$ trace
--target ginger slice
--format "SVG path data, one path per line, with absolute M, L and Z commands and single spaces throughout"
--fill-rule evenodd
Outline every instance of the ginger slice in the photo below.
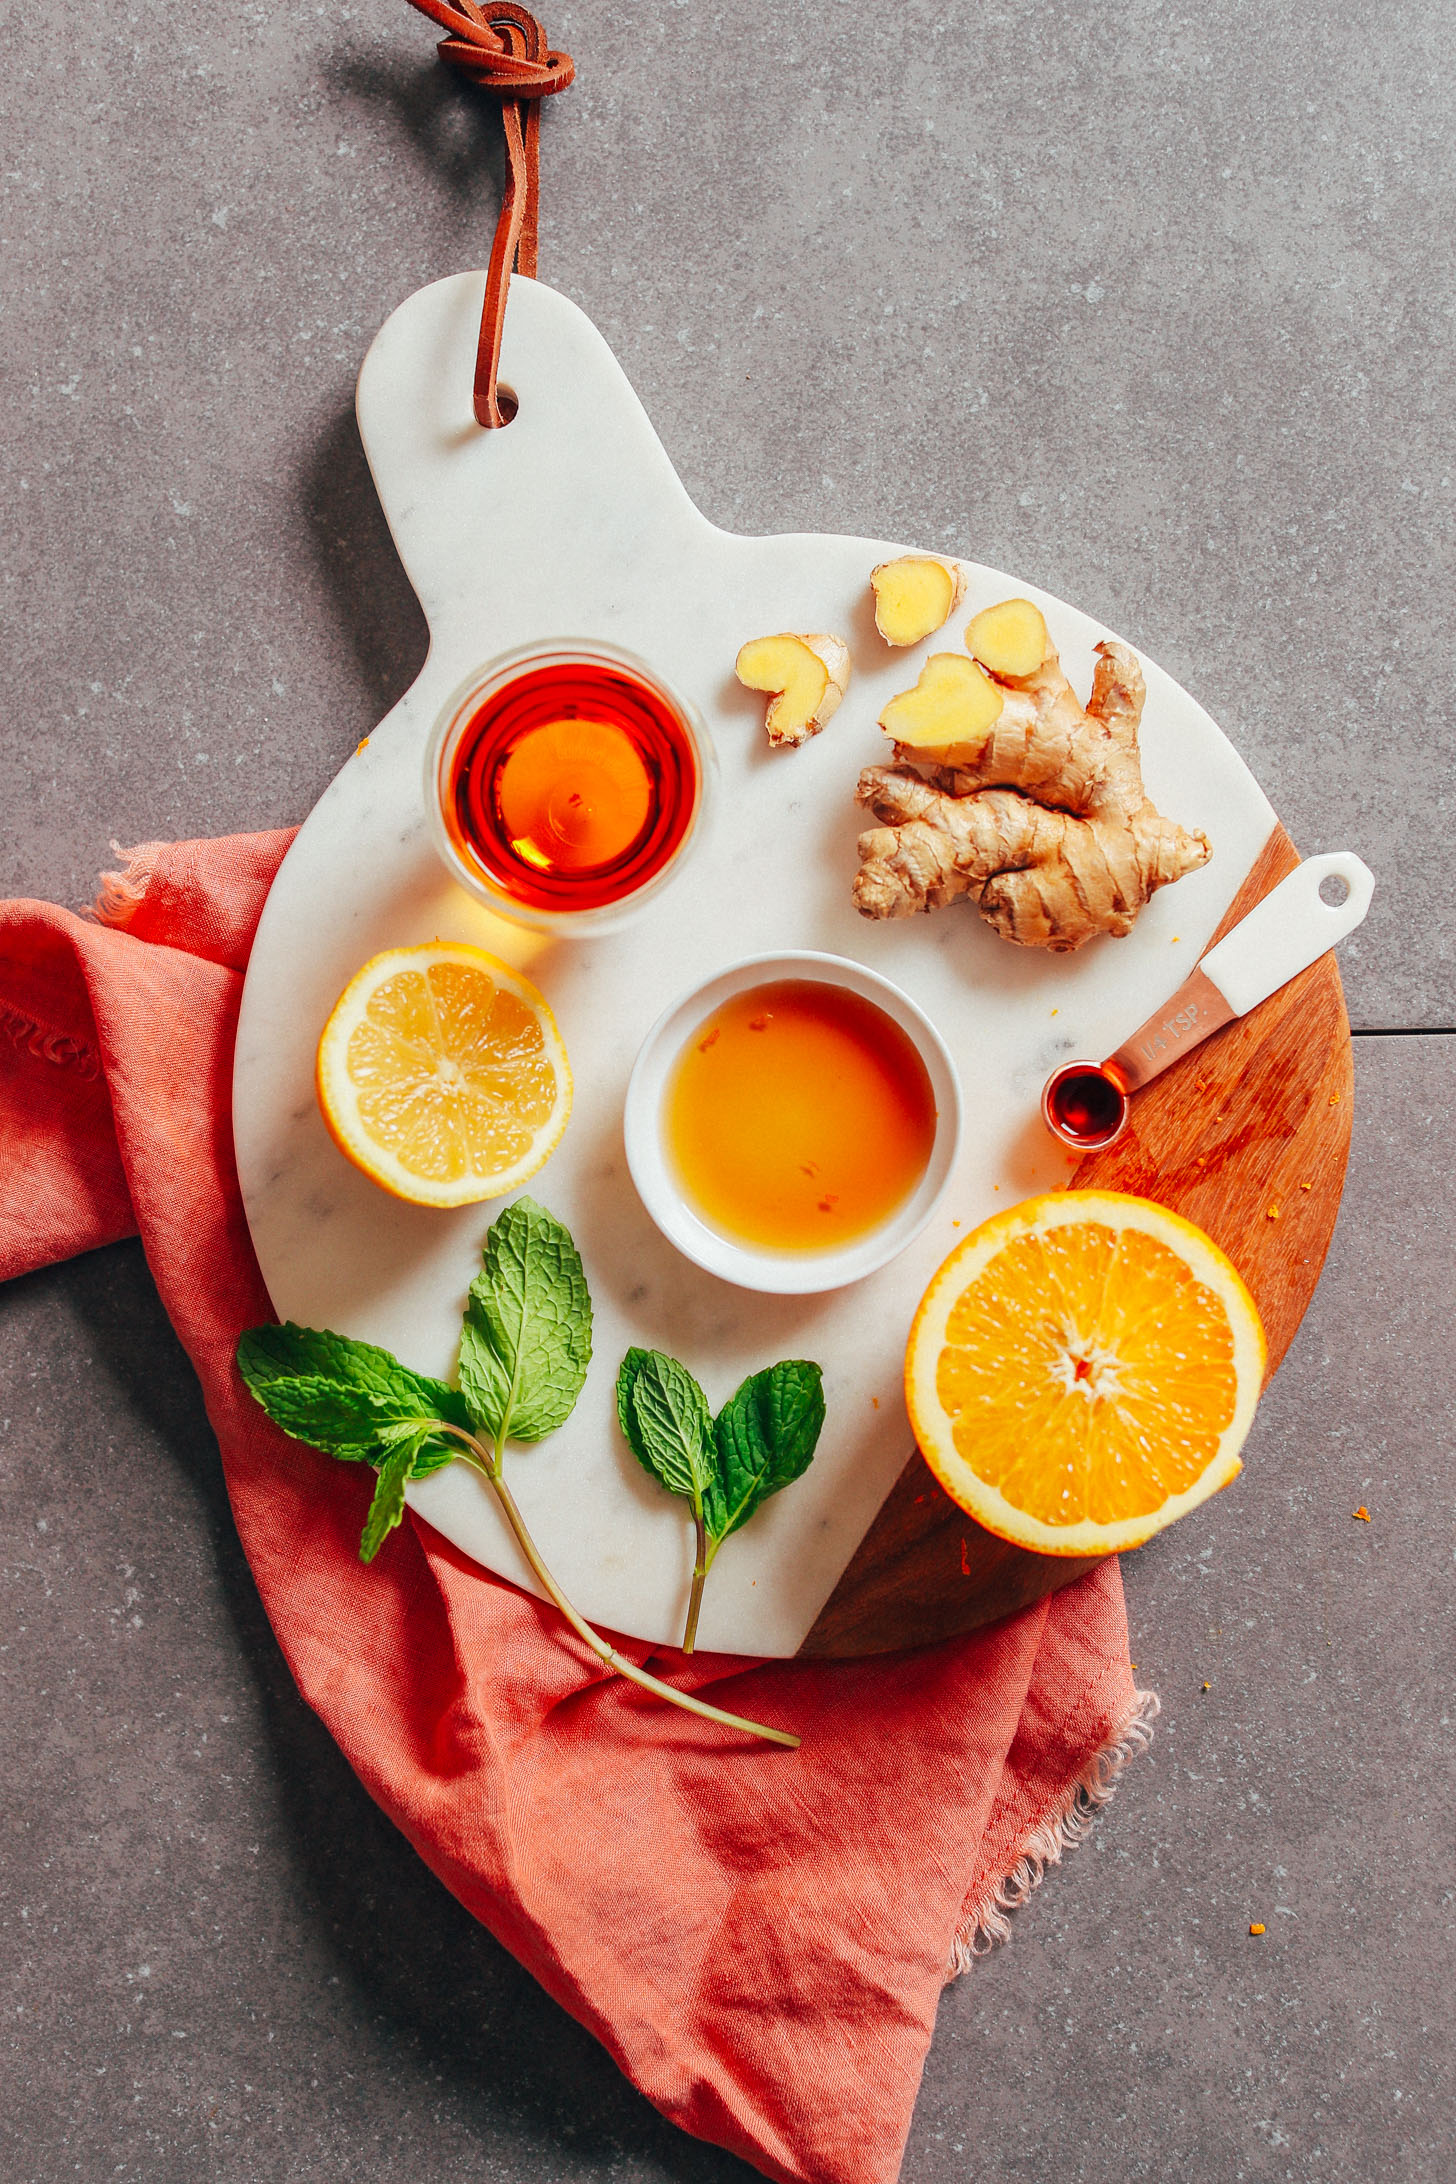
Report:
M 748 641 L 739 650 L 734 668 L 739 681 L 749 688 L 773 694 L 765 715 L 770 744 L 797 746 L 822 729 L 837 708 L 850 680 L 850 663 L 847 645 L 837 636 L 821 633 L 800 634 L 780 633 Z
M 1069 952 L 1101 933 L 1126 934 L 1151 894 L 1209 860 L 1207 837 L 1162 816 L 1146 795 L 1137 742 L 1146 689 L 1137 658 L 1125 645 L 1106 639 L 1101 645 L 1087 707 L 1080 705 L 1051 646 L 1036 668 L 1022 675 L 996 674 L 1005 702 L 972 761 L 933 768 L 928 778 L 907 764 L 865 769 L 856 794 L 882 824 L 861 834 L 854 900 L 863 916 L 898 917 L 967 898 L 998 933 L 1023 945 Z
M 988 607 L 974 617 L 964 634 L 968 651 L 994 674 L 1020 679 L 1033 674 L 1047 656 L 1050 641 L 1045 620 L 1033 603 L 1017 597 Z
M 870 580 L 875 596 L 875 617 L 878 630 L 886 642 L 898 648 L 916 644 L 942 626 L 962 600 L 966 586 L 965 572 L 958 564 L 942 557 L 905 555 L 876 566 Z
M 879 717 L 879 725 L 896 740 L 898 754 L 949 766 L 974 765 L 980 757 L 989 731 L 1005 707 L 1004 694 L 976 662 L 960 654 L 936 653 L 927 660 L 914 689 L 891 698 Z

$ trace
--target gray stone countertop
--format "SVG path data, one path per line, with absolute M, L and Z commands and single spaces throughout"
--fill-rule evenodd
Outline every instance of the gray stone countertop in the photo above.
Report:
M 582 304 L 614 346 L 698 505 L 726 528 L 857 530 L 969 553 L 1070 598 L 1164 662 L 1225 725 L 1303 848 L 1356 847 L 1378 873 L 1376 908 L 1342 959 L 1357 1042 L 1357 1129 L 1347 1198 L 1322 1285 L 1229 1493 L 1124 1563 L 1139 1677 L 1163 1695 L 1159 1735 L 1085 1845 L 1016 1917 L 1014 1938 L 947 1993 L 904 2168 L 905 2184 L 1441 2180 L 1453 2174 L 1451 1752 L 1456 920 L 1452 899 L 1456 19 L 1440 5 L 1050 4 L 609 7 L 587 0 L 546 19 L 580 79 L 544 118 L 542 275 Z M 429 26 L 399 5 L 189 17 L 145 1 L 85 17 L 44 0 L 3 11 L 0 892 L 84 902 L 109 843 L 291 823 L 414 676 L 426 635 L 380 519 L 351 419 L 353 375 L 377 324 L 415 286 L 484 258 L 502 170 L 495 113 L 437 68 Z M 3 2068 L 0 2168 L 11 2182 L 458 2178 L 570 2184 L 748 2179 L 744 2165 L 674 2134 L 403 1848 L 294 1693 L 237 1548 L 201 1399 L 131 1244 L 0 1290 Z

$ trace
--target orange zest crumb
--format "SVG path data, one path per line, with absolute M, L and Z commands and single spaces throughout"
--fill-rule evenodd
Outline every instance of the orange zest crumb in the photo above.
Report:
M 1270 1204 L 1266 1211 L 1266 1218 L 1272 1221 L 1277 1221 L 1281 1216 L 1281 1210 L 1277 1202 Z
M 370 741 L 370 737 L 366 736 L 357 744 L 355 755 L 358 756 L 367 748 Z
M 1340 1103 L 1340 1094 L 1337 1092 L 1330 1095 L 1328 1104 L 1335 1105 Z
M 1263 1935 L 1266 1931 L 1264 1923 L 1259 1922 L 1250 1923 L 1249 1932 L 1251 1936 L 1256 1936 Z
M 1312 1191 L 1312 1183 L 1307 1181 L 1301 1183 L 1299 1187 L 1302 1191 L 1307 1192 Z
M 1201 1686 L 1202 1690 L 1206 1692 L 1211 1689 L 1211 1685 L 1208 1681 L 1204 1681 Z
M 1352 1513 L 1355 1520 L 1367 1522 L 1371 1521 L 1370 1513 L 1366 1506 L 1362 1504 Z

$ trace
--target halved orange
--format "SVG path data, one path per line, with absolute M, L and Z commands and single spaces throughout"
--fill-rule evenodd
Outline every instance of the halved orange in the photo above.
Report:
M 449 1208 L 500 1196 L 520 1186 L 544 1164 L 565 1131 L 573 1096 L 567 1055 L 549 1006 L 535 986 L 507 964 L 471 945 L 438 942 L 386 951 L 366 964 L 345 989 L 324 1027 L 317 1054 L 316 1087 L 324 1121 L 344 1154 L 385 1190 L 415 1203 Z
M 1037 1196 L 985 1222 L 952 1253 L 935 1276 L 913 1322 L 906 1360 L 906 1395 L 918 1445 L 946 1491 L 987 1530 L 1043 1553 L 1085 1556 L 1134 1547 L 1235 1478 L 1265 1373 L 1266 1346 L 1256 1307 L 1235 1267 L 1205 1233 L 1165 1207 L 1127 1194 L 1082 1190 Z

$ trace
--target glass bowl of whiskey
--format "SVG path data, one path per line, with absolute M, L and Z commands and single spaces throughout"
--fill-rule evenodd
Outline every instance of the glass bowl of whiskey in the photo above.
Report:
M 594 933 L 622 924 L 674 876 L 705 824 L 715 768 L 709 738 L 695 710 L 636 655 L 598 640 L 550 639 L 499 656 L 462 683 L 440 715 L 426 752 L 426 805 L 437 850 L 458 883 L 500 915 L 553 934 Z

